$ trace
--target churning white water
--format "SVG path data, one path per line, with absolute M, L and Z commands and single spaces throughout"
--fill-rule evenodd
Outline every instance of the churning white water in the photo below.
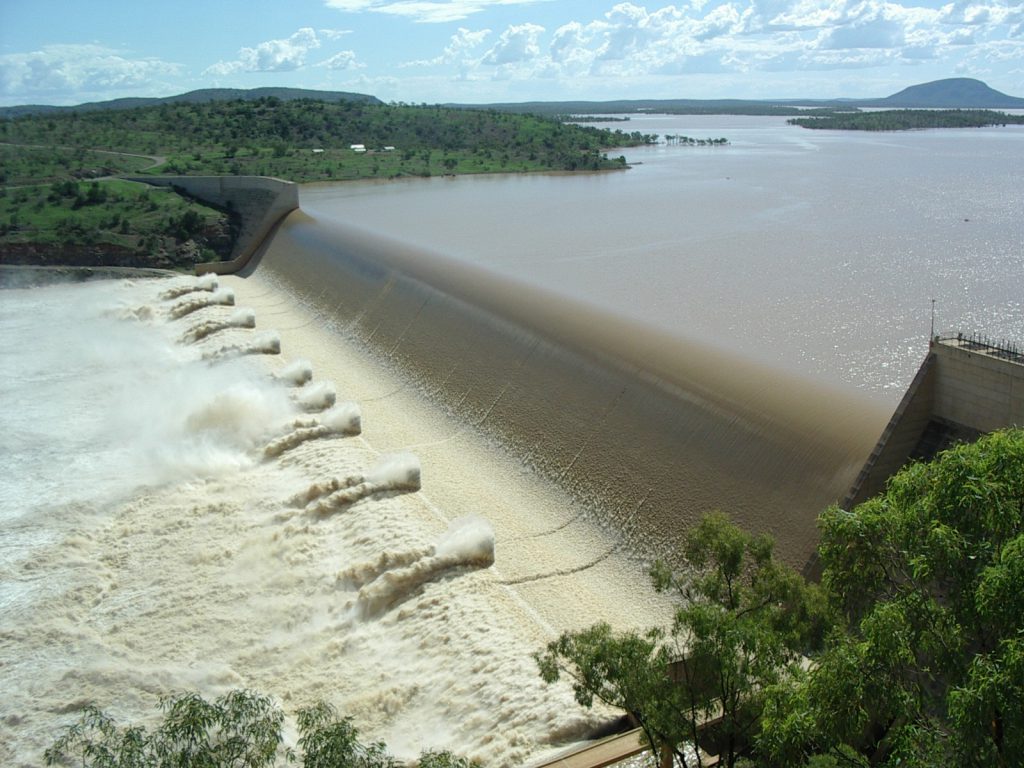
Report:
M 542 686 L 530 655 L 562 629 L 608 619 L 619 625 L 646 625 L 667 614 L 648 592 L 640 565 L 618 556 L 562 577 L 614 545 L 573 504 L 509 459 L 454 427 L 363 353 L 328 337 L 259 278 L 224 278 L 254 310 L 261 328 L 284 327 L 278 345 L 261 345 L 251 322 L 242 322 L 213 280 L 111 281 L 3 292 L 0 304 L 0 388 L 3 472 L 0 476 L 0 664 L 4 681 L 0 707 L 0 764 L 39 765 L 42 751 L 90 700 L 122 720 L 152 718 L 159 696 L 186 689 L 212 696 L 243 686 L 276 696 L 287 712 L 317 700 L 329 701 L 405 759 L 427 748 L 449 748 L 493 765 L 519 765 L 591 732 L 599 718 L 576 707 L 567 689 Z M 218 331 L 181 342 L 187 328 L 218 326 Z M 334 405 L 336 389 L 357 402 Z

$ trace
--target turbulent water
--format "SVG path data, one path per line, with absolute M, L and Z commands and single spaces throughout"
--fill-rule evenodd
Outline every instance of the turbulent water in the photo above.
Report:
M 750 529 L 774 533 L 784 558 L 799 566 L 815 546 L 814 515 L 845 491 L 924 351 L 931 297 L 939 299 L 939 325 L 1020 337 L 1022 131 L 845 138 L 796 131 L 764 118 L 708 121 L 637 117 L 630 129 L 730 137 L 732 147 L 702 150 L 660 146 L 631 153 L 641 163 L 625 174 L 462 179 L 302 190 L 305 213 L 292 214 L 246 277 L 118 281 L 6 291 L 0 297 L 0 447 L 5 471 L 0 479 L 0 763 L 37 766 L 44 748 L 89 700 L 125 720 L 152 717 L 160 696 L 181 689 L 216 695 L 243 686 L 276 696 L 286 710 L 326 699 L 405 759 L 431 747 L 448 747 L 494 766 L 522 765 L 591 733 L 610 713 L 584 713 L 566 688 L 544 688 L 529 655 L 563 630 L 606 620 L 618 628 L 650 626 L 668 615 L 665 603 L 650 594 L 641 557 L 671 548 L 702 511 L 722 506 Z M 874 394 L 874 403 L 850 391 L 852 384 Z
M 94 701 L 122 720 L 152 717 L 159 697 L 175 690 L 198 690 L 209 696 L 242 686 L 272 694 L 288 711 L 320 699 L 331 702 L 404 758 L 430 747 L 450 747 L 494 765 L 513 765 L 590 733 L 599 721 L 578 709 L 565 689 L 545 689 L 529 656 L 562 627 L 587 625 L 599 613 L 623 627 L 656 621 L 665 611 L 647 593 L 641 568 L 618 551 L 614 539 L 587 525 L 584 510 L 467 433 L 421 459 L 415 446 L 435 441 L 453 427 L 371 358 L 332 339 L 258 278 L 235 282 L 240 308 L 222 305 L 209 290 L 162 298 L 202 284 L 185 278 L 169 281 L 105 282 L 4 292 L 0 308 L 0 392 L 3 398 L 4 474 L 0 487 L 3 702 L 0 706 L 0 763 L 38 766 L 42 750 L 85 702 Z M 194 342 L 197 329 L 224 326 Z

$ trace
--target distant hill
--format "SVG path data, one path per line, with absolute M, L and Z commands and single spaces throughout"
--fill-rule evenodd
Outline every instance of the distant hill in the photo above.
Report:
M 383 103 L 375 96 L 357 93 L 273 87 L 250 89 L 201 89 L 173 96 L 160 98 L 125 98 L 108 101 L 86 103 L 74 106 L 29 105 L 8 107 L 0 107 L 0 118 L 16 117 L 28 114 L 42 114 L 54 112 L 63 112 L 131 109 L 168 103 L 202 103 L 237 100 L 253 101 L 263 98 L 277 98 L 285 101 L 301 99 L 310 99 L 328 102 L 353 101 L 377 104 Z
M 908 87 L 884 99 L 866 101 L 861 99 L 852 103 L 858 106 L 864 106 L 898 108 L 974 108 L 997 109 L 1024 109 L 1024 98 L 1009 96 L 996 90 L 979 80 L 968 78 L 949 78 Z
M 729 99 L 704 100 L 692 99 L 643 99 L 641 100 L 530 102 L 508 103 L 470 104 L 449 103 L 442 106 L 463 109 L 481 109 L 554 116 L 604 114 L 727 114 L 793 116 L 805 113 L 794 104 L 804 104 L 800 101 L 782 102 Z
M 968 78 L 950 78 L 908 87 L 888 97 L 865 99 L 773 99 L 755 100 L 721 99 L 703 100 L 693 99 L 590 101 L 550 101 L 480 104 L 444 104 L 447 108 L 482 109 L 550 115 L 673 113 L 682 114 L 734 114 L 792 116 L 809 114 L 802 107 L 816 107 L 825 110 L 855 110 L 859 108 L 1024 109 L 1024 99 L 1007 95 L 993 89 L 981 81 Z M 16 117 L 21 115 L 60 112 L 130 109 L 167 103 L 201 103 L 232 100 L 255 100 L 268 97 L 284 100 L 309 99 L 330 102 L 353 101 L 375 104 L 383 104 L 376 96 L 356 93 L 288 88 L 257 88 L 253 89 L 203 89 L 164 98 L 129 98 L 64 107 L 37 105 L 0 107 L 0 118 Z
M 738 114 L 790 116 L 807 115 L 806 106 L 826 110 L 855 110 L 860 108 L 1013 109 L 1024 109 L 1024 99 L 1006 95 L 978 80 L 967 78 L 950 78 L 909 87 L 888 97 L 865 99 L 780 99 L 748 100 L 726 99 L 704 100 L 691 99 L 539 102 L 480 104 L 452 104 L 447 106 L 555 115 L 672 113 L 679 114 Z

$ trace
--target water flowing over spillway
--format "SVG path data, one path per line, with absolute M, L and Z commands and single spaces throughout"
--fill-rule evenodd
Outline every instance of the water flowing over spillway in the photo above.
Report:
M 650 591 L 639 555 L 663 552 L 704 508 L 736 506 L 751 525 L 780 534 L 787 556 L 798 562 L 810 551 L 814 509 L 842 491 L 862 445 L 848 438 L 854 407 L 804 386 L 697 348 L 684 348 L 581 307 L 545 308 L 547 298 L 463 269 L 452 274 L 434 253 L 409 253 L 376 237 L 294 215 L 246 278 L 112 281 L 5 292 L 1 314 L 7 472 L 2 485 L 5 714 L 1 722 L 4 764 L 37 764 L 42 750 L 84 702 L 94 701 L 121 719 L 151 718 L 160 695 L 193 688 L 209 696 L 244 686 L 277 696 L 287 711 L 323 698 L 406 758 L 426 748 L 451 748 L 492 765 L 517 765 L 592 733 L 611 713 L 585 713 L 565 689 L 542 686 L 530 655 L 560 631 L 606 620 L 621 628 L 650 626 L 670 614 Z M 847 407 L 824 419 L 821 407 Z M 796 396 L 804 410 L 785 410 Z
M 586 505 L 635 552 L 665 556 L 703 512 L 725 509 L 748 529 L 774 535 L 782 555 L 799 568 L 811 554 L 816 540 L 814 521 L 819 510 L 842 497 L 880 432 L 885 411 L 851 396 L 603 312 L 591 306 L 351 226 L 298 213 L 291 215 L 261 257 L 256 272 L 267 274 L 329 327 L 370 347 L 413 379 L 412 385 L 452 412 L 459 427 L 483 432 Z
M 644 558 L 668 552 L 702 511 L 721 507 L 749 529 L 773 533 L 788 561 L 800 566 L 813 548 L 815 514 L 845 491 L 925 351 L 930 298 L 938 298 L 938 331 L 981 330 L 1017 339 L 1021 332 L 1021 133 L 986 131 L 838 138 L 791 131 L 780 119 L 710 118 L 733 143 L 726 153 L 647 148 L 627 174 L 447 179 L 302 190 L 307 212 L 289 216 L 246 276 L 98 282 L 0 293 L 0 670 L 0 764 L 31 766 L 84 703 L 92 700 L 122 721 L 152 721 L 160 695 L 188 689 L 212 696 L 244 686 L 276 697 L 286 711 L 325 699 L 404 759 L 430 747 L 449 748 L 493 766 L 522 766 L 592 732 L 613 713 L 584 713 L 564 687 L 543 687 L 530 655 L 562 631 L 605 621 L 621 629 L 664 623 L 670 608 L 650 590 Z M 783 367 L 882 392 L 890 399 L 873 405 L 778 369 Z M 637 115 L 634 124 L 647 131 L 675 118 Z M 683 338 L 687 330 L 716 341 L 713 347 Z
M 600 616 L 621 627 L 646 626 L 666 615 L 665 606 L 649 593 L 642 565 L 628 557 L 613 534 L 589 524 L 587 509 L 440 411 L 370 353 L 322 329 L 320 322 L 260 274 L 247 279 L 227 278 L 238 307 L 210 304 L 173 320 L 172 311 L 182 297 L 161 299 L 161 292 L 191 286 L 194 279 L 104 282 L 4 292 L 0 315 L 5 469 L 0 489 L 0 523 L 3 527 L 0 648 L 5 692 L 0 728 L 0 763 L 38 766 L 43 750 L 86 702 L 93 701 L 121 721 L 152 722 L 159 697 L 185 689 L 212 696 L 243 686 L 274 695 L 288 712 L 320 699 L 330 702 L 405 759 L 427 748 L 450 748 L 493 765 L 517 765 L 589 734 L 605 718 L 580 711 L 567 689 L 542 686 L 530 655 L 563 628 L 587 626 Z M 210 355 L 225 347 L 255 350 L 251 355 Z M 254 342 L 274 330 L 281 349 Z M 187 330 L 224 325 L 201 339 Z

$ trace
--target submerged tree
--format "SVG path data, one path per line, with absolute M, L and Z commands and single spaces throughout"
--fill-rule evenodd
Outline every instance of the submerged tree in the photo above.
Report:
M 536 656 L 543 679 L 552 683 L 565 673 L 570 679 L 578 702 L 590 708 L 596 699 L 626 711 L 636 720 L 655 754 L 669 755 L 678 766 L 701 765 L 701 754 L 692 747 L 700 742 L 704 728 L 710 725 L 722 763 L 731 767 L 749 748 L 758 727 L 765 689 L 792 674 L 802 654 L 817 645 L 825 632 L 827 611 L 820 591 L 774 557 L 771 538 L 743 533 L 721 513 L 707 515 L 687 538 L 683 553 L 689 568 L 679 573 L 660 563 L 651 572 L 656 590 L 673 592 L 680 602 L 668 629 L 653 628 L 645 633 L 615 633 L 604 623 L 583 631 L 565 633 Z
M 778 765 L 795 765 L 816 754 L 829 754 L 841 762 L 890 766 L 1021 766 L 1024 753 L 1024 431 L 1011 429 L 943 453 L 933 463 L 912 465 L 891 478 L 885 493 L 848 512 L 834 506 L 821 515 L 823 582 L 848 618 L 847 630 L 833 635 L 825 652 L 800 684 L 775 691 L 766 710 L 762 748 Z

